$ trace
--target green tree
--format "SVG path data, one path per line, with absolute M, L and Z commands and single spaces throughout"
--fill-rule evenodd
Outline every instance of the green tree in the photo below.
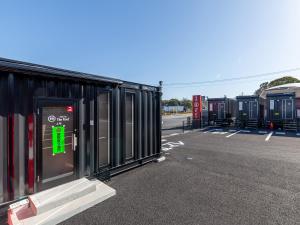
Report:
M 191 109 L 192 107 L 192 101 L 188 99 L 184 98 L 183 98 L 180 103 L 180 105 L 185 107 L 187 109 Z
M 180 101 L 178 99 L 174 98 L 172 100 L 171 98 L 168 102 L 168 105 L 171 106 L 179 106 L 180 105 Z
M 294 77 L 289 76 L 285 76 L 274 80 L 270 82 L 265 82 L 261 84 L 260 85 L 260 86 L 255 92 L 256 95 L 260 95 L 262 92 L 268 88 L 276 86 L 285 84 L 294 83 L 300 82 L 300 80 Z

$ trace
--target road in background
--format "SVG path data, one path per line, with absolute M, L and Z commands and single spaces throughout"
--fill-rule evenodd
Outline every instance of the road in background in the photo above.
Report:
M 183 131 L 182 129 L 183 123 L 184 120 L 186 122 L 188 117 L 192 117 L 192 114 L 174 114 L 176 115 L 172 115 L 162 116 L 162 134 L 164 135 L 174 133 L 182 133 Z

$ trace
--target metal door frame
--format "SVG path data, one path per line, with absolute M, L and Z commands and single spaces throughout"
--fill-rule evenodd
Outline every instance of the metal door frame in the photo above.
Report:
M 95 136 L 95 140 L 97 140 L 95 144 L 96 144 L 95 153 L 95 158 L 94 162 L 95 168 L 96 171 L 101 168 L 108 167 L 106 166 L 110 167 L 112 165 L 113 155 L 112 153 L 113 145 L 112 139 L 113 135 L 113 96 L 112 89 L 101 88 L 97 88 L 96 93 L 96 102 L 95 113 L 96 123 L 95 121 L 96 127 Z M 108 156 L 108 163 L 105 165 L 99 165 L 99 149 L 100 147 L 98 141 L 99 127 L 98 121 L 99 117 L 98 106 L 98 95 L 102 93 L 106 93 L 109 94 L 109 132 L 109 140 L 108 145 L 109 143 Z
M 282 114 L 284 118 L 282 119 L 294 119 L 293 108 L 294 108 L 294 104 L 293 99 L 282 99 Z M 292 116 L 291 118 L 287 118 L 287 101 L 291 101 L 292 103 Z
M 258 117 L 259 112 L 258 114 L 258 107 L 259 109 L 258 104 L 258 102 L 256 101 L 249 101 L 249 119 L 257 119 Z M 250 105 L 254 103 L 255 103 L 257 104 L 257 110 L 256 111 L 257 115 L 256 113 L 256 118 L 253 118 L 253 115 L 252 115 L 254 111 L 255 110 L 252 110 L 252 114 L 251 115 L 251 110 L 253 107 L 253 105 Z
M 42 182 L 43 167 L 42 150 L 42 141 L 41 132 L 42 132 L 40 124 L 42 123 L 42 107 L 50 106 L 54 104 L 64 106 L 68 106 L 72 105 L 74 108 L 74 112 L 73 116 L 74 122 L 74 129 L 77 140 L 77 144 L 73 150 L 74 152 L 74 174 L 69 177 L 73 180 L 78 179 L 79 163 L 79 111 L 78 102 L 76 99 L 56 98 L 35 98 L 36 105 L 36 113 L 37 117 L 36 122 L 36 156 L 35 163 L 36 167 L 35 174 L 35 179 L 37 191 L 41 191 L 49 188 L 45 188 Z M 66 182 L 57 180 L 56 183 L 62 184 Z M 55 186 L 57 185 L 52 185 Z
M 139 106 L 138 101 L 138 96 L 136 91 L 132 89 L 126 88 L 125 87 L 122 91 L 121 98 L 123 102 L 121 103 L 122 105 L 121 113 L 123 114 L 121 116 L 122 120 L 122 124 L 121 126 L 123 139 L 122 142 L 123 145 L 121 158 L 121 162 L 126 164 L 137 159 L 138 155 L 138 110 Z M 134 102 L 133 106 L 132 104 L 133 110 L 133 123 L 134 121 L 133 130 L 133 149 L 132 153 L 133 153 L 132 157 L 128 158 L 126 156 L 126 105 L 126 94 L 129 94 L 127 93 L 132 94 Z
M 226 119 L 226 114 L 225 110 L 226 112 L 225 107 L 225 103 L 223 102 L 220 103 L 219 101 L 218 106 L 218 118 L 219 120 L 219 115 L 221 115 L 220 110 L 220 105 L 223 105 L 224 107 L 224 118 L 222 119 Z

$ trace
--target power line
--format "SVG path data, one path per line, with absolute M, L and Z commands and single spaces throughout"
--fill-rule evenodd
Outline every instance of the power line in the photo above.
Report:
M 286 73 L 291 72 L 298 71 L 300 70 L 300 66 L 299 68 L 295 68 L 278 71 L 266 73 L 257 74 L 253 75 L 236 77 L 224 79 L 211 80 L 207 81 L 193 82 L 185 82 L 171 83 L 167 83 L 163 85 L 166 86 L 174 86 L 181 87 L 193 85 L 202 84 L 207 84 L 216 83 L 227 82 L 237 80 L 242 80 L 254 78 L 261 77 L 269 76 L 278 74 L 282 73 Z
M 167 86 L 163 87 L 164 89 L 175 88 L 195 88 L 211 86 L 218 86 L 223 85 L 225 84 L 221 82 L 215 83 L 209 83 L 199 84 L 183 85 L 179 86 L 181 85 Z M 255 78 L 257 79 L 252 78 L 251 80 L 247 81 L 248 83 L 261 82 L 265 82 L 266 80 L 266 78 Z M 240 84 L 241 82 L 237 80 L 235 80 L 231 82 L 230 85 L 235 84 Z

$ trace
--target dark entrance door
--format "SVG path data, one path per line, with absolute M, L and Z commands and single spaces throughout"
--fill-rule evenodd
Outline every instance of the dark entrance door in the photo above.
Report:
M 252 119 L 257 119 L 258 115 L 258 102 L 256 101 L 250 101 L 249 104 L 249 118 Z
M 277 99 L 271 99 L 270 102 L 270 119 L 273 120 L 281 120 L 282 118 L 282 104 L 281 100 Z
M 97 159 L 96 166 L 99 168 L 108 166 L 110 163 L 110 148 L 111 126 L 111 93 L 108 91 L 104 91 L 100 89 L 98 92 L 97 101 L 97 155 Z
M 37 168 L 37 177 L 38 191 L 59 185 L 76 179 L 77 152 L 78 144 L 77 113 L 77 106 L 75 101 L 69 100 L 54 99 L 50 100 L 38 100 L 38 122 L 37 129 L 38 133 Z
M 225 103 L 218 103 L 218 119 L 225 119 Z
M 283 99 L 282 102 L 282 111 L 283 119 L 293 119 L 293 100 L 291 99 Z

